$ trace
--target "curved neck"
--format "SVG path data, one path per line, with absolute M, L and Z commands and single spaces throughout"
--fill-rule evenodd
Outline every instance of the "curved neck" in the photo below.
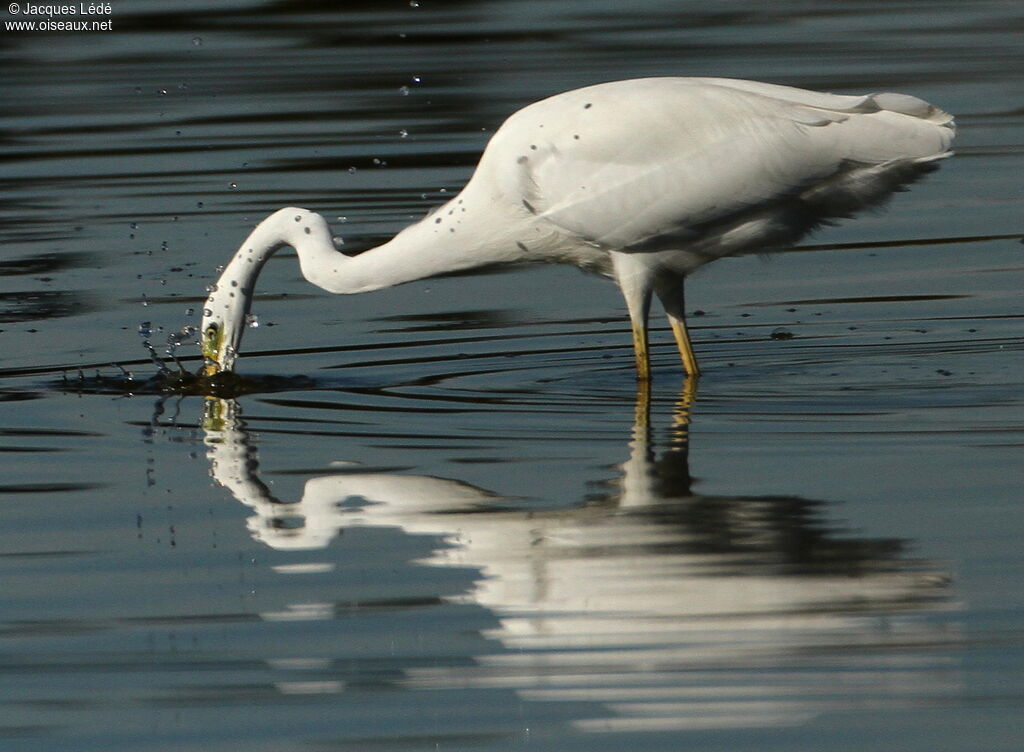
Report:
M 222 274 L 221 280 L 235 281 L 250 292 L 256 277 L 269 257 L 282 247 L 292 247 L 296 251 L 303 276 L 311 283 L 333 294 L 352 294 L 385 288 L 437 275 L 513 259 L 513 253 L 501 242 L 499 226 L 484 232 L 456 232 L 441 226 L 441 220 L 425 220 L 404 229 L 388 242 L 354 256 L 347 256 L 336 249 L 329 226 L 322 216 L 308 210 L 289 207 L 274 212 L 257 226 L 242 245 Z M 467 236 L 474 238 L 470 245 L 463 241 Z
M 279 249 L 288 246 L 295 248 L 303 276 L 311 283 L 331 293 L 350 294 L 371 291 L 444 273 L 516 259 L 515 244 L 502 237 L 503 223 L 494 220 L 485 227 L 467 225 L 453 220 L 427 219 L 405 229 L 388 242 L 351 258 L 336 250 L 329 226 L 322 216 L 305 209 L 289 207 L 275 212 L 258 224 L 225 268 L 211 291 L 204 310 L 201 345 L 208 362 L 207 373 L 231 370 L 236 357 L 253 297 L 256 280 L 266 261 Z M 433 216 L 441 215 L 447 206 Z

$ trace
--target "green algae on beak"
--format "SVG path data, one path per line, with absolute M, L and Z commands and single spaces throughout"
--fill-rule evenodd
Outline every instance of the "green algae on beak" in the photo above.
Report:
M 225 338 L 223 330 L 215 324 L 211 324 L 202 332 L 201 347 L 205 362 L 203 372 L 204 376 L 213 376 L 223 371 Z

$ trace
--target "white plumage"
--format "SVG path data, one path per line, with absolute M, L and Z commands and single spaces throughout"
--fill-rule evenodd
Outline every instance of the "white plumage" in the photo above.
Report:
M 631 317 L 639 378 L 648 380 L 647 320 L 651 296 L 657 295 L 666 309 L 688 374 L 698 373 L 684 320 L 683 281 L 687 274 L 708 261 L 733 253 L 787 246 L 819 224 L 876 203 L 930 169 L 935 159 L 946 156 L 955 131 L 952 116 L 913 96 L 889 93 L 845 97 L 756 82 L 709 78 L 648 78 L 600 84 L 560 94 L 533 104 L 512 115 L 492 137 L 469 184 L 456 197 L 383 245 L 351 258 L 335 251 L 328 225 L 319 215 L 300 209 L 281 209 L 256 227 L 222 275 L 208 301 L 202 325 L 204 350 L 210 373 L 233 368 L 256 276 L 266 258 L 285 244 L 296 248 L 305 278 L 333 293 L 364 292 L 442 273 L 495 264 L 530 261 L 572 264 L 613 276 L 623 291 Z

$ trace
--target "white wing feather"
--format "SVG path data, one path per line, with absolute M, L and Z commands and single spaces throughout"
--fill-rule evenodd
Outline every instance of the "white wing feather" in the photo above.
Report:
M 661 78 L 608 83 L 569 92 L 534 104 L 513 115 L 496 134 L 481 162 L 481 170 L 492 170 L 506 195 L 521 195 L 525 209 L 588 242 L 609 249 L 635 248 L 662 236 L 685 245 L 687 237 L 699 237 L 703 225 L 816 188 L 855 166 L 935 159 L 946 154 L 953 135 L 952 117 L 919 99 L 899 94 L 840 96 L 752 82 L 723 79 Z M 502 156 L 502 165 L 489 165 L 490 153 Z

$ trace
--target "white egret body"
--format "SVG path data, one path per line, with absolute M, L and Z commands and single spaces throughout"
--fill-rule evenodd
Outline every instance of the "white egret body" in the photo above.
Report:
M 512 115 L 492 137 L 470 181 L 456 197 L 381 246 L 351 257 L 336 250 L 328 224 L 320 215 L 301 208 L 280 209 L 258 225 L 224 270 L 207 301 L 202 322 L 202 345 L 209 373 L 233 370 L 259 270 L 272 253 L 284 246 L 295 248 L 305 278 L 332 293 L 358 293 L 479 266 L 521 262 L 568 263 L 613 277 L 622 290 L 631 320 L 639 379 L 648 380 L 647 321 L 652 293 L 663 303 L 689 375 L 698 370 L 685 326 L 682 283 L 687 274 L 708 261 L 734 253 L 787 246 L 821 223 L 878 202 L 929 169 L 935 160 L 946 156 L 955 131 L 952 116 L 913 96 L 889 93 L 846 97 L 748 81 L 706 78 L 649 78 L 607 83 L 563 93 L 528 106 Z

